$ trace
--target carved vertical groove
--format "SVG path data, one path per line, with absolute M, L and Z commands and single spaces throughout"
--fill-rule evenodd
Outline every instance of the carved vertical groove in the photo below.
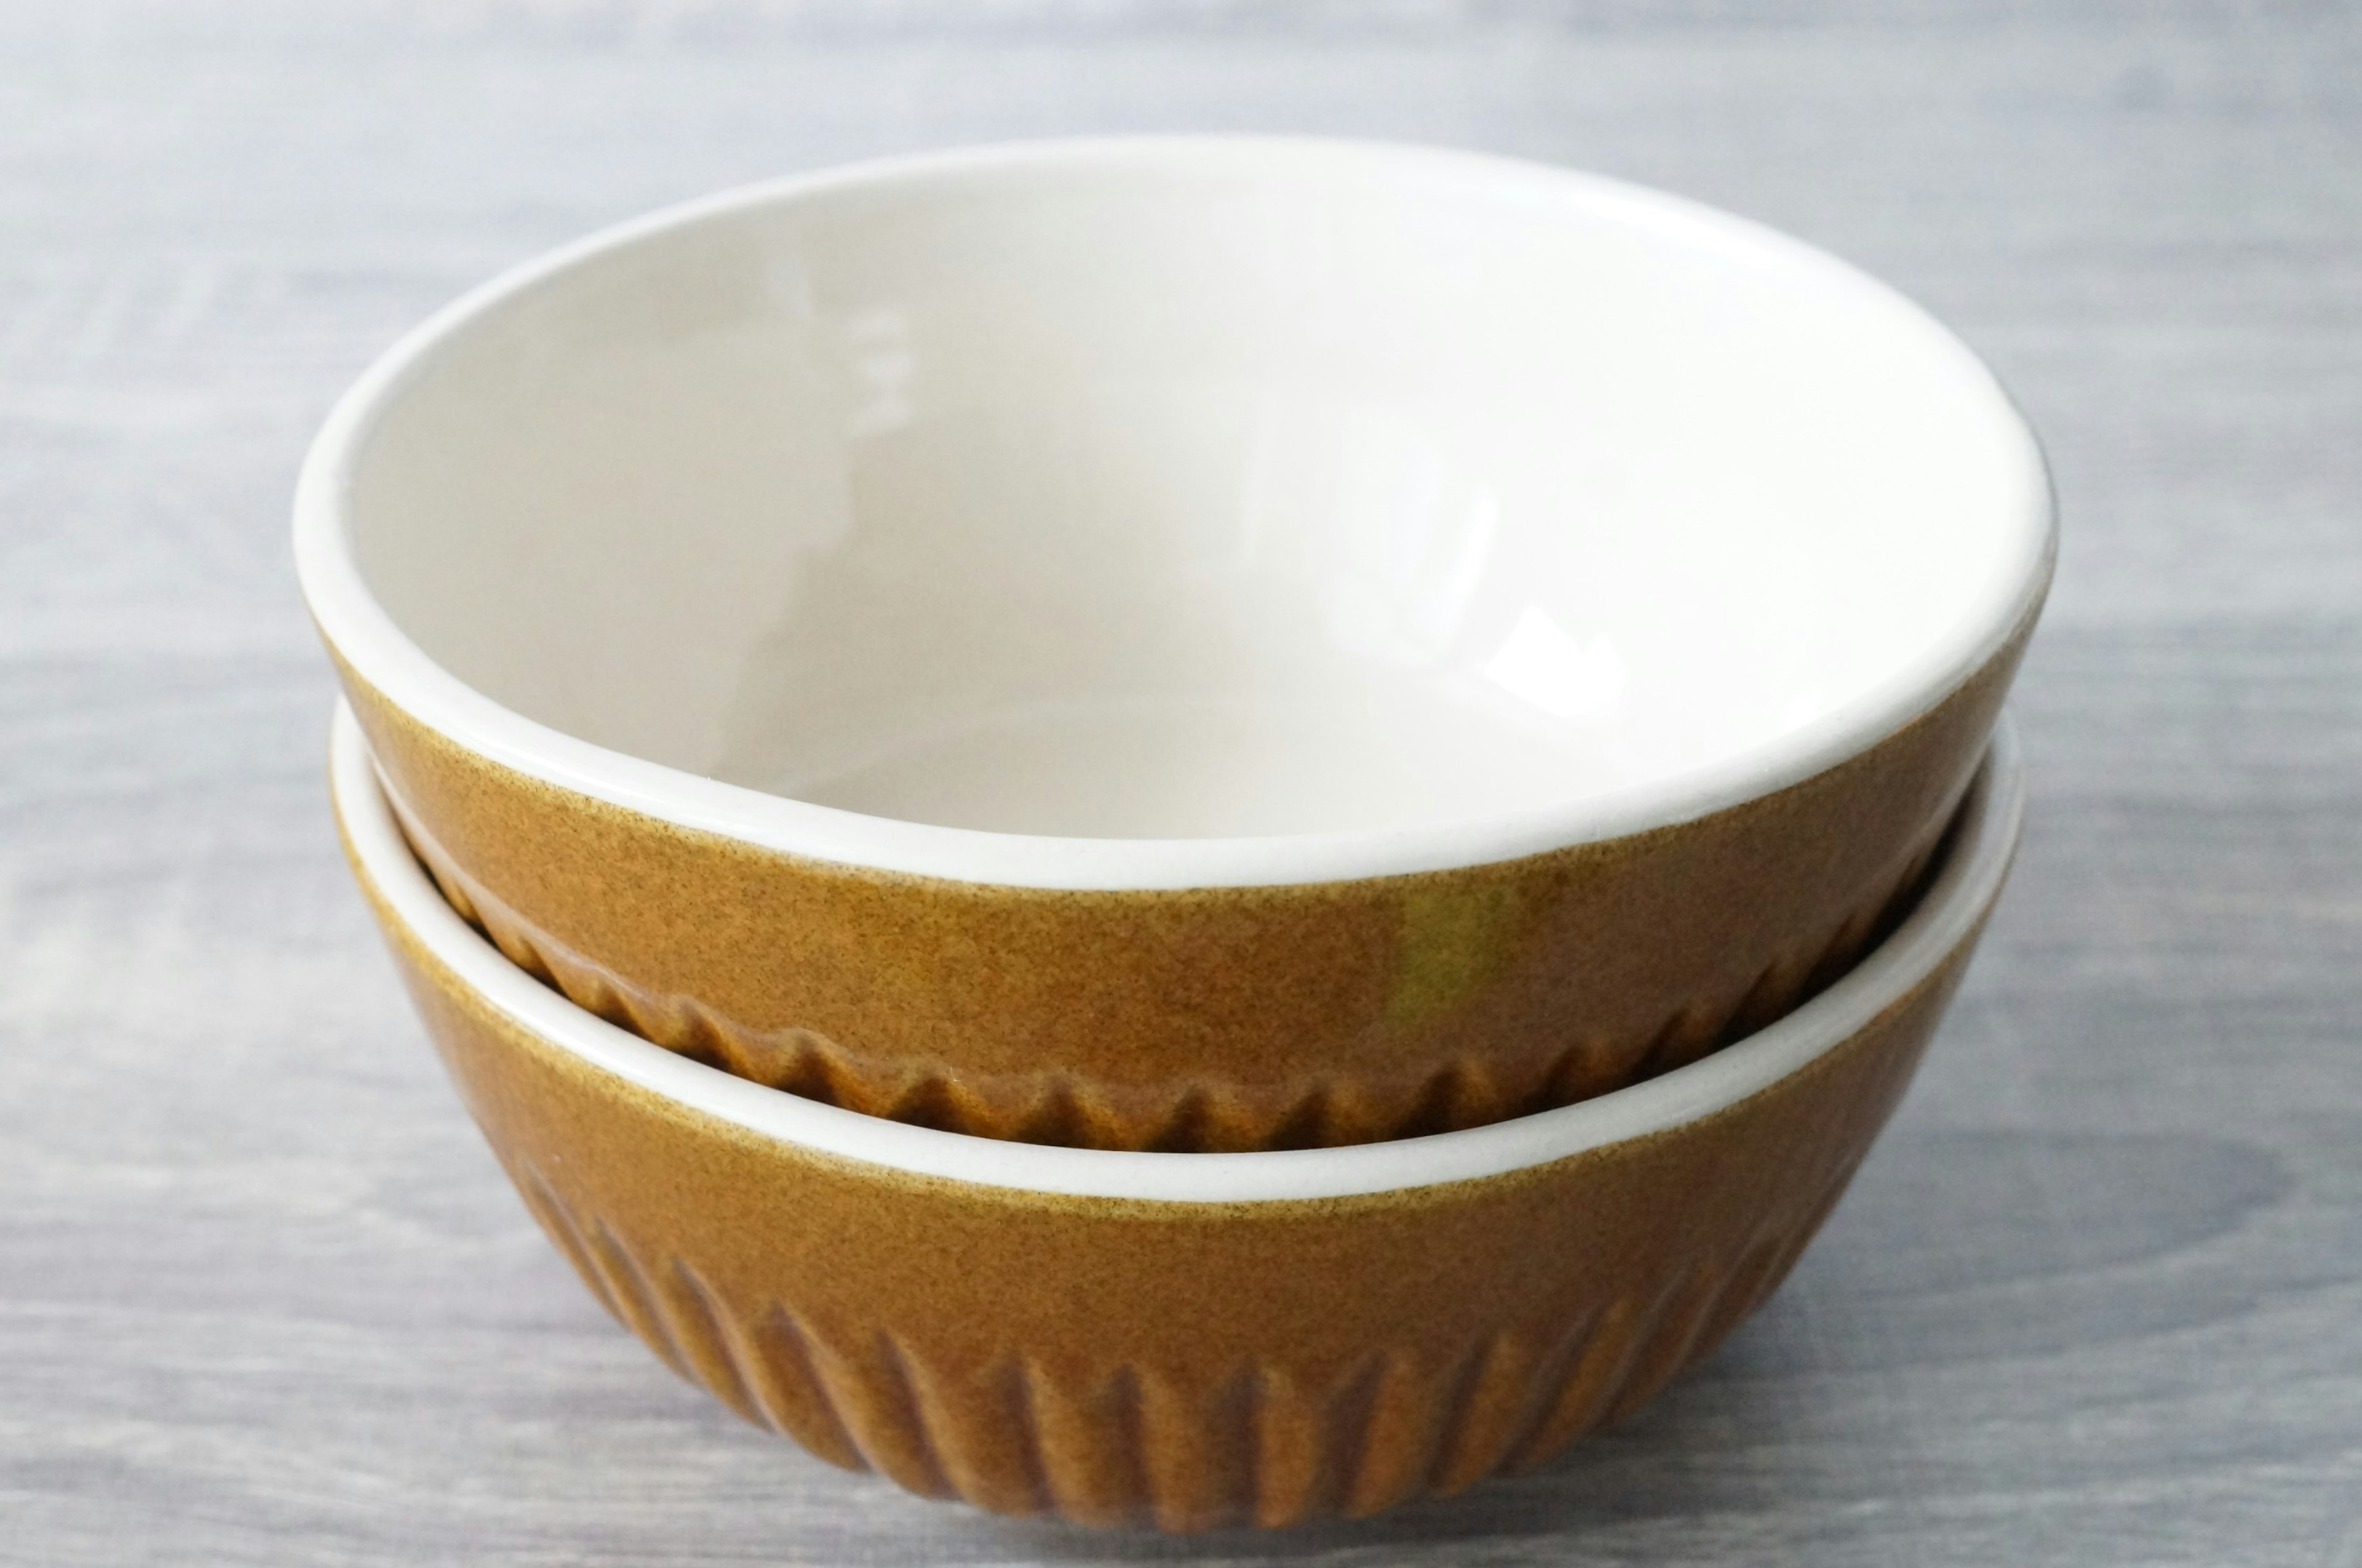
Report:
M 733 1340 L 720 1320 L 709 1292 L 687 1262 L 675 1258 L 668 1268 L 652 1275 L 652 1284 L 670 1326 L 670 1335 L 701 1381 L 736 1413 L 759 1425 L 769 1425 L 767 1413 L 755 1396 Z
M 742 1342 L 750 1391 L 773 1428 L 823 1458 L 844 1468 L 861 1470 L 870 1467 L 852 1435 L 850 1423 L 819 1370 L 809 1333 L 789 1310 L 776 1306 L 749 1325 L 730 1328 Z

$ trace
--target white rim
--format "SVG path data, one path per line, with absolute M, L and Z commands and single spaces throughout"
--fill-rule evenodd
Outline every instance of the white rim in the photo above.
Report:
M 802 856 L 958 880 L 1058 889 L 1141 889 L 1288 884 L 1360 878 L 1504 860 L 1690 820 L 1793 784 L 1860 752 L 1933 706 L 1994 655 L 2046 592 L 2055 546 L 2052 502 L 2038 447 L 2013 412 L 2030 469 L 2016 569 L 1950 642 L 1934 646 L 1862 696 L 1749 753 L 1685 774 L 1513 816 L 1412 829 L 1246 838 L 1087 839 L 990 833 L 900 821 L 822 807 L 698 776 L 584 742 L 506 709 L 443 669 L 396 626 L 363 581 L 350 547 L 348 502 L 357 457 L 381 415 L 446 345 L 502 303 L 598 255 L 723 215 L 855 185 L 1022 164 L 1297 156 L 1425 163 L 1456 182 L 1584 204 L 1733 258 L 1807 264 L 1830 278 L 1930 319 L 1883 284 L 1816 248 L 1746 220 L 1640 186 L 1507 159 L 1429 149 L 1276 138 L 1138 138 L 1022 144 L 885 160 L 741 188 L 613 227 L 502 274 L 438 313 L 391 348 L 337 403 L 307 455 L 295 497 L 295 553 L 302 589 L 325 635 L 360 676 L 414 717 L 469 749 L 543 781 L 659 819 Z M 1963 345 L 1929 322 L 1990 382 L 1999 408 L 2010 411 L 2006 394 Z
M 337 807 L 364 870 L 406 930 L 484 1000 L 523 1028 L 592 1065 L 688 1107 L 785 1143 L 893 1169 L 988 1186 L 1080 1196 L 1187 1202 L 1233 1202 L 1341 1198 L 1496 1176 L 1650 1133 L 1712 1113 L 1767 1087 L 1849 1038 L 1926 977 L 1962 943 L 1997 896 L 2019 833 L 2024 800 L 2023 767 L 2007 722 L 1998 728 L 1948 861 L 1918 907 L 1886 942 L 1837 984 L 1776 1023 L 1700 1061 L 1639 1085 L 1557 1110 L 1462 1132 L 1342 1148 L 1247 1154 L 1163 1154 L 1083 1150 L 996 1141 L 906 1125 L 801 1099 L 679 1057 L 586 1011 L 517 968 L 449 908 L 402 840 L 357 722 L 340 702 L 332 733 L 332 786 Z

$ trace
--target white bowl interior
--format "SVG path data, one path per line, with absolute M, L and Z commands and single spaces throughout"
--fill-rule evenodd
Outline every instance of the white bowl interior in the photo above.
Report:
M 2046 481 L 2029 436 L 1977 359 L 1912 305 L 1821 253 L 1730 218 L 1606 182 L 1461 155 L 1316 144 L 1154 141 L 1015 150 L 790 184 L 643 226 L 494 288 L 430 332 L 378 399 L 345 464 L 344 527 L 365 589 L 431 661 L 518 715 L 600 747 L 770 795 L 907 822 L 1070 837 L 1175 839 L 1417 829 L 1537 812 L 1755 767 L 1922 708 L 1998 643 L 2047 559 Z
M 332 736 L 331 781 L 337 812 L 358 860 L 403 927 L 485 1002 L 552 1045 L 655 1093 L 754 1132 L 814 1151 L 913 1173 L 993 1187 L 1095 1197 L 1181 1202 L 1238 1202 L 1338 1198 L 1474 1179 L 1547 1163 L 1712 1114 L 1800 1070 L 1871 1023 L 1970 940 L 1998 896 L 2020 834 L 2025 785 L 2014 733 L 2004 721 L 1964 805 L 1946 861 L 1915 909 L 1886 941 L 1827 989 L 1756 1034 L 1659 1077 L 1563 1108 L 1461 1132 L 1339 1148 L 1239 1154 L 1139 1153 L 1055 1147 L 991 1140 L 887 1121 L 772 1089 L 674 1054 L 588 1012 L 516 966 L 450 909 L 403 840 L 358 724 L 340 702 Z

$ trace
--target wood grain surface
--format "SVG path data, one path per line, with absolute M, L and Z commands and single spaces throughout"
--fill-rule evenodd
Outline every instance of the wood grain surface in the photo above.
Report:
M 995 3 L 179 5 L 21 0 L 0 10 L 0 1562 L 32 1564 L 1217 1562 L 2362 1564 L 2362 16 L 2299 6 L 1908 5 L 1809 11 L 1697 5 Z M 669 1375 L 595 1308 L 529 1223 L 441 1079 L 334 849 L 321 785 L 329 679 L 295 598 L 283 523 L 295 461 L 329 400 L 398 329 L 495 268 L 598 225 L 736 181 L 889 150 L 1080 129 L 1306 129 L 1491 147 L 1665 184 L 1804 234 L 1900 282 L 1992 357 L 2048 441 L 2068 528 L 2062 575 L 2017 699 L 2036 796 L 2018 878 L 1927 1071 L 1822 1241 L 1766 1312 L 1650 1409 L 1540 1473 L 1358 1527 L 1175 1540 L 998 1521 L 831 1470 L 745 1427 Z

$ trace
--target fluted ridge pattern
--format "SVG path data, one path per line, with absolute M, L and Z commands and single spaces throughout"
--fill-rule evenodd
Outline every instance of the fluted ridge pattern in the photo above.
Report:
M 684 1259 L 645 1252 L 597 1217 L 571 1207 L 538 1172 L 511 1165 L 526 1203 L 599 1299 L 669 1364 L 746 1418 L 842 1467 L 876 1471 L 919 1495 L 959 1498 L 993 1512 L 1187 1530 L 1245 1523 L 1274 1528 L 1327 1517 L 1361 1517 L 1545 1461 L 1595 1427 L 1623 1418 L 1715 1344 L 1780 1284 L 1845 1184 L 1843 1172 L 1808 1215 L 1753 1236 L 1731 1256 L 1697 1261 L 1655 1297 L 1604 1301 L 1561 1323 L 1504 1323 L 1447 1354 L 1378 1348 L 1341 1373 L 1311 1378 L 1277 1361 L 1242 1364 L 1214 1381 L 1179 1376 L 1153 1364 L 1082 1371 L 1059 1364 L 1055 1349 L 1012 1344 L 983 1366 L 952 1365 L 887 1325 L 832 1337 L 786 1302 L 733 1302 L 714 1291 Z
M 584 1009 L 657 1044 L 756 1083 L 868 1115 L 996 1139 L 1071 1146 L 1188 1152 L 1338 1146 L 1463 1129 L 1569 1104 L 1683 1066 L 1772 1022 L 1835 980 L 1898 921 L 1918 891 L 1939 845 L 1922 850 L 1893 881 L 1833 928 L 1787 946 L 1735 1001 L 1697 1002 L 1676 1011 L 1650 1034 L 1631 1039 L 1578 1038 L 1551 1054 L 1461 1055 L 1407 1083 L 1334 1075 L 1284 1086 L 1245 1086 L 1216 1080 L 1160 1087 L 1107 1086 L 1059 1070 L 988 1077 L 963 1073 L 939 1061 L 875 1058 L 806 1028 L 757 1032 L 734 1024 L 692 997 L 642 988 L 544 933 L 459 869 L 429 838 L 412 831 L 412 848 L 450 904 L 513 962 Z

